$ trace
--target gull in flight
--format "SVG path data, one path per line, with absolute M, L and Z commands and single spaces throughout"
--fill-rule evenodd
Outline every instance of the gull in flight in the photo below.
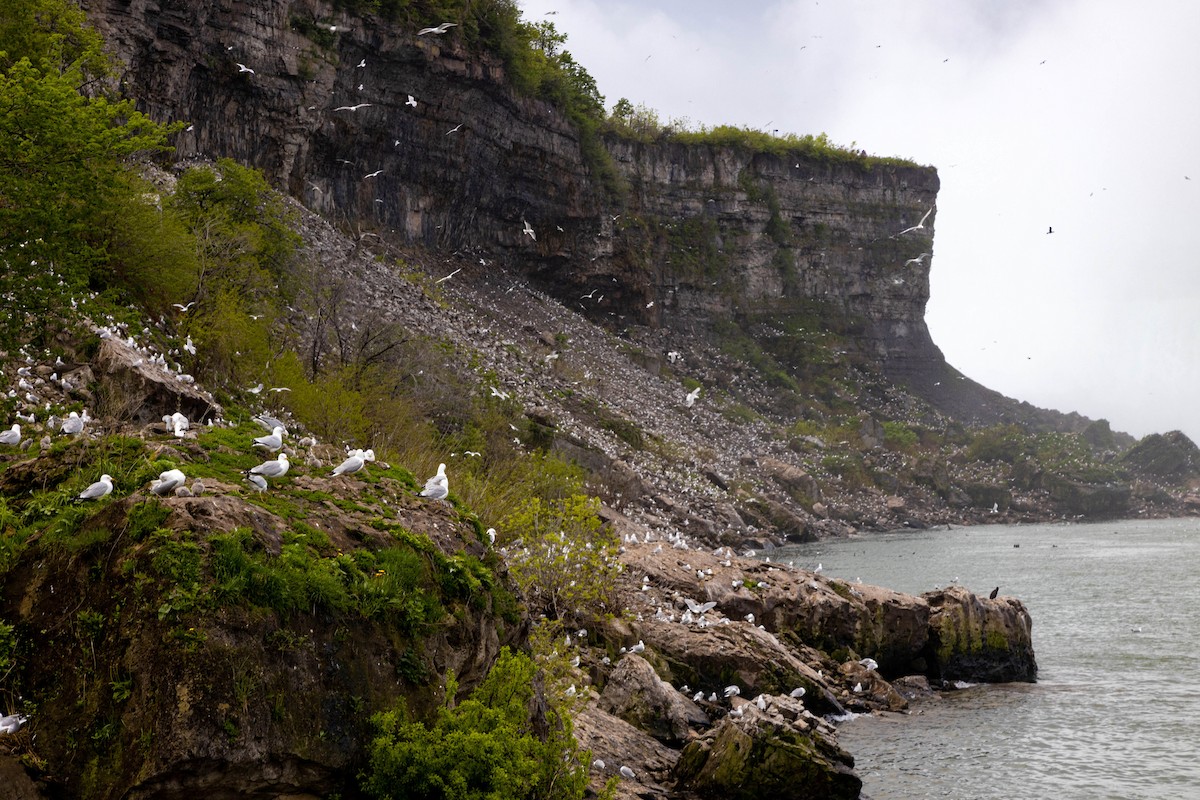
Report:
M 357 68 L 365 68 L 366 66 L 366 60 L 365 58 L 361 60 L 357 66 Z
M 918 256 L 914 258 L 906 260 L 905 265 L 906 266 L 913 264 L 921 264 L 924 259 L 930 256 L 930 253 L 923 253 Z
M 917 225 L 907 228 L 899 233 L 894 235 L 892 238 L 897 238 L 907 233 L 919 230 L 923 230 L 925 227 L 925 223 L 934 208 L 931 205 L 931 207 L 920 220 Z
M 716 601 L 708 601 L 704 603 L 699 603 L 689 598 L 684 598 L 687 605 L 690 611 L 695 614 L 703 614 L 713 609 L 716 605 Z
M 381 174 L 382 174 L 383 170 L 381 169 L 368 174 L 364 175 L 364 179 L 368 179 L 376 177 Z
M 111 493 L 113 489 L 113 485 L 111 476 L 107 474 L 103 474 L 98 481 L 92 484 L 82 491 L 77 497 L 78 500 L 89 500 L 101 498 Z
M 701 387 L 697 387 L 690 392 L 689 392 L 685 398 L 685 406 L 689 408 L 693 406 L 701 391 Z
M 277 451 L 282 447 L 283 443 L 282 439 L 284 431 L 283 427 L 275 426 L 271 434 L 254 438 L 254 446 L 259 446 L 267 448 L 271 452 Z
M 351 106 L 343 106 L 335 108 L 334 111 L 339 111 L 348 110 L 352 112 L 355 112 L 361 108 L 368 107 L 372 105 L 371 103 L 361 103 Z
M 408 98 L 405 104 L 410 106 L 416 108 L 417 104 L 417 100 L 409 93 Z
M 257 466 L 252 468 L 249 472 L 251 476 L 257 475 L 266 478 L 272 478 L 283 477 L 287 472 L 289 468 L 289 461 L 286 453 L 280 453 L 276 460 L 267 461 Z M 252 476 L 249 480 L 257 485 L 257 483 Z
M 239 69 L 239 73 L 246 73 L 255 74 L 255 70 L 252 69 L 241 63 L 236 63 Z
M 21 440 L 21 432 L 19 423 L 14 423 L 11 429 L 0 433 L 0 444 L 7 445 L 18 445 Z
M 423 490 L 418 495 L 437 500 L 444 500 L 448 495 L 448 481 L 445 471 L 447 465 L 440 463 L 436 475 L 428 479 Z
M 535 233 L 529 222 L 523 218 L 523 223 L 524 227 L 522 233 L 529 236 L 536 242 L 536 237 Z
M 435 284 L 439 284 L 451 278 L 459 272 L 460 272 L 462 268 L 459 268 L 445 276 L 435 281 Z
M 447 131 L 446 135 L 449 135 L 459 131 L 462 127 L 463 123 L 461 123 L 456 126 L 448 131 Z
M 174 303 L 173 306 L 177 308 L 186 313 L 195 304 L 195 300 L 185 305 L 184 304 Z
M 438 35 L 445 34 L 449 28 L 457 25 L 456 23 L 448 22 L 443 22 L 437 26 L 424 28 L 418 31 L 417 35 L 419 36 L 432 33 Z

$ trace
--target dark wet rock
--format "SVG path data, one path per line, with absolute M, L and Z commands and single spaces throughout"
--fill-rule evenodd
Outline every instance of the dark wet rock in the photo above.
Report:
M 727 719 L 711 731 L 684 748 L 675 770 L 681 787 L 703 797 L 754 800 L 773 798 L 777 800 L 851 800 L 859 797 L 862 782 L 853 771 L 853 758 L 828 738 L 782 721 L 752 713 L 736 721 Z
M 1037 667 L 1031 636 L 1032 619 L 1020 600 L 1005 595 L 995 599 L 981 598 L 961 587 L 952 587 L 923 595 L 930 607 L 929 629 L 930 675 L 944 681 L 993 682 L 1036 681 Z

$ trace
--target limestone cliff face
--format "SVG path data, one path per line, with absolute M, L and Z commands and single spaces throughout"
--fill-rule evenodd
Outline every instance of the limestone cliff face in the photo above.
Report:
M 628 192 L 605 191 L 587 167 L 576 131 L 551 105 L 515 94 L 498 59 L 467 51 L 458 35 L 418 37 L 406 26 L 347 15 L 322 0 L 168 4 L 145 0 L 84 0 L 90 17 L 128 67 L 123 80 L 145 110 L 155 118 L 188 120 L 192 126 L 177 141 L 179 155 L 227 156 L 259 167 L 309 207 L 358 231 L 394 235 L 409 243 L 473 251 L 514 264 L 564 299 L 597 289 L 604 298 L 584 309 L 597 318 L 689 329 L 734 314 L 752 329 L 776 319 L 838 319 L 852 346 L 893 375 L 929 370 L 943 361 L 924 324 L 934 213 L 919 230 L 897 237 L 933 209 L 939 182 L 933 169 L 886 165 L 865 159 L 846 163 L 801 156 L 783 157 L 733 148 L 609 139 L 606 144 Z M 537 239 L 522 233 L 527 220 Z

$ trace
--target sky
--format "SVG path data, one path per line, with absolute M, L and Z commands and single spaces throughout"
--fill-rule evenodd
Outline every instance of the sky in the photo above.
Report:
M 565 48 L 594 77 L 609 109 L 621 97 L 655 110 L 663 123 L 685 119 L 692 127 L 728 124 L 797 135 L 826 133 L 833 142 L 938 168 L 940 179 L 927 320 L 934 340 L 954 367 L 988 387 L 1037 406 L 1081 413 L 1137 436 L 1180 429 L 1200 443 L 1200 45 L 1200 1 L 1180 0 L 775 0 L 769 2 L 689 0 L 519 0 L 526 21 L 551 21 L 567 38 Z

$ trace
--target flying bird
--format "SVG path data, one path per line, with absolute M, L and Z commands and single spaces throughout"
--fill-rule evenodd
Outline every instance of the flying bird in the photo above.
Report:
M 415 99 L 413 95 L 409 94 L 407 100 L 405 104 L 410 106 L 416 108 L 417 104 L 417 100 Z
M 701 387 L 697 387 L 687 394 L 684 401 L 687 408 L 692 408 L 701 391 Z
M 241 63 L 236 63 L 239 69 L 239 73 L 247 73 L 254 74 L 255 70 L 252 69 Z
M 528 221 L 523 218 L 523 234 L 531 237 L 536 242 L 536 235 L 533 229 Z
M 272 478 L 283 477 L 287 472 L 289 468 L 289 461 L 286 453 L 280 453 L 276 460 L 267 461 L 253 468 L 249 472 L 251 476 L 259 475 L 265 478 Z M 257 484 L 253 477 L 250 477 L 251 482 Z
M 457 132 L 462 128 L 463 123 L 459 123 L 458 125 L 446 132 L 446 136 Z
M 351 106 L 343 106 L 335 108 L 334 111 L 340 111 L 347 110 L 353 112 L 355 112 L 361 108 L 368 107 L 372 105 L 371 103 L 361 103 Z
M 438 35 L 445 34 L 449 28 L 457 25 L 456 23 L 448 22 L 443 22 L 437 26 L 424 28 L 418 31 L 417 35 L 420 36 L 432 33 Z
M 381 174 L 382 174 L 384 170 L 380 169 L 363 176 L 364 179 L 368 179 L 376 177 Z
M 924 259 L 930 256 L 930 253 L 923 253 L 918 256 L 914 258 L 906 260 L 905 265 L 906 266 L 913 264 L 921 264 Z
M 922 230 L 925 228 L 925 222 L 932 212 L 933 208 L 931 205 L 931 207 L 920 220 L 917 225 L 909 227 L 895 235 L 891 238 L 898 238 L 898 237 L 913 231 Z
M 366 60 L 365 58 L 361 60 L 357 66 L 357 68 L 365 68 L 366 64 Z
M 101 498 L 111 493 L 113 489 L 113 485 L 111 476 L 107 474 L 103 474 L 98 481 L 92 484 L 82 491 L 77 497 L 78 500 L 89 500 Z
M 174 303 L 173 306 L 181 310 L 181 312 L 187 312 L 194 305 L 196 301 L 193 301 L 186 304 Z

